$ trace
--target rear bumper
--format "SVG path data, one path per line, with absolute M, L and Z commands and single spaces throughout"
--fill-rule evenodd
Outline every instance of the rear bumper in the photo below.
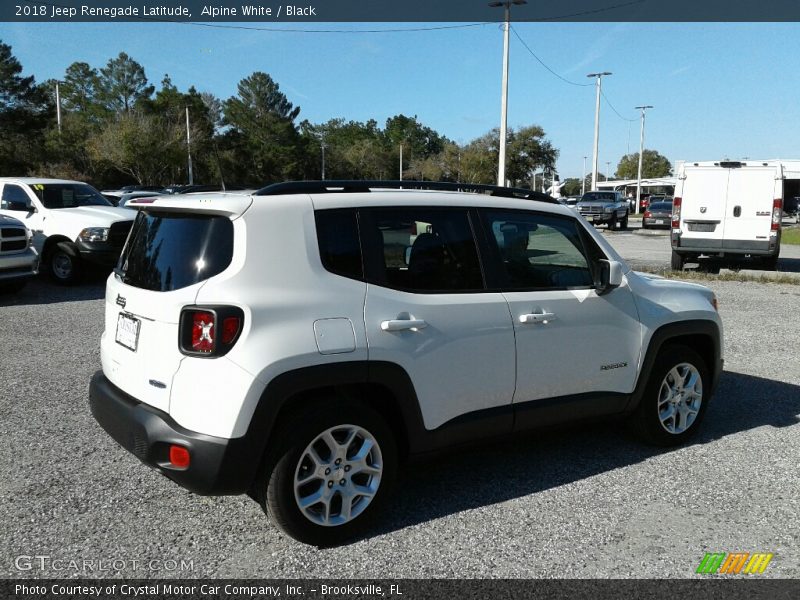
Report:
M 259 461 L 252 453 L 244 438 L 225 439 L 192 432 L 181 427 L 168 414 L 140 402 L 113 385 L 99 370 L 92 378 L 89 390 L 90 405 L 92 414 L 101 427 L 119 444 L 149 466 L 155 468 L 183 487 L 198 494 L 209 495 L 239 494 L 248 491 L 255 476 Z M 169 448 L 173 443 L 189 449 L 191 459 L 189 467 L 181 469 L 174 466 L 169 462 Z
M 673 248 L 676 252 L 681 253 L 718 255 L 751 255 L 764 256 L 777 255 L 779 251 L 779 245 L 769 240 L 730 240 L 698 238 L 687 238 L 682 236 L 673 240 Z

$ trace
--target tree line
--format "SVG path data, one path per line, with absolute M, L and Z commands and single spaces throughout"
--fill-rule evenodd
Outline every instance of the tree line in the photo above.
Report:
M 0 42 L 0 172 L 4 175 L 55 177 L 89 181 L 101 188 L 124 184 L 158 185 L 188 182 L 186 109 L 195 182 L 255 186 L 291 179 L 320 179 L 323 159 L 326 179 L 397 179 L 400 170 L 399 153 L 403 145 L 403 178 L 482 183 L 495 183 L 499 149 L 499 132 L 495 129 L 465 144 L 458 144 L 418 120 L 416 116 L 396 115 L 379 124 L 375 119 L 364 122 L 336 118 L 320 124 L 300 119 L 301 109 L 291 102 L 268 73 L 256 72 L 238 82 L 237 94 L 225 100 L 192 86 L 180 91 L 166 74 L 158 87 L 150 83 L 142 65 L 123 52 L 98 68 L 82 61 L 71 64 L 57 83 L 61 110 L 61 127 L 57 122 L 55 79 L 37 83 L 33 76 L 23 76 L 23 68 L 9 45 Z M 530 185 L 534 172 L 554 166 L 559 153 L 540 126 L 533 125 L 509 131 L 507 154 L 507 177 L 516 185 Z
M 193 86 L 182 92 L 165 74 L 158 88 L 149 81 L 143 66 L 123 52 L 98 68 L 84 62 L 72 62 L 58 82 L 62 126 L 57 123 L 55 79 L 37 83 L 33 76 L 23 76 L 23 68 L 9 45 L 0 42 L 0 174 L 78 179 L 102 188 L 126 184 L 159 185 L 188 182 L 186 110 L 195 183 L 255 186 L 292 179 L 320 179 L 323 171 L 326 179 L 395 179 L 399 177 L 401 144 L 403 149 L 403 178 L 492 184 L 496 182 L 500 134 L 496 128 L 462 145 L 418 121 L 417 116 L 396 115 L 379 124 L 374 118 L 365 122 L 336 118 L 320 124 L 301 119 L 301 108 L 292 103 L 268 73 L 256 72 L 238 82 L 237 94 L 225 100 Z M 506 172 L 513 186 L 533 187 L 535 172 L 554 169 L 559 153 L 538 124 L 508 130 Z M 646 178 L 670 174 L 669 161 L 655 151 L 645 150 L 644 171 Z M 622 157 L 616 175 L 625 178 L 638 162 L 638 153 Z

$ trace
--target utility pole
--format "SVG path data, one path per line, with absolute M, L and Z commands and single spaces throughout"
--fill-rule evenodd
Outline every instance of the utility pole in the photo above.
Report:
M 610 180 L 609 179 L 610 169 L 610 161 L 607 161 L 606 163 L 607 167 L 606 176 L 606 181 Z
M 642 173 L 643 159 L 644 139 L 645 111 L 654 107 L 646 104 L 645 106 L 638 106 L 634 108 L 641 110 L 640 144 L 639 158 L 638 163 L 637 188 L 636 199 L 636 209 L 638 212 L 640 206 L 641 186 Z
M 601 85 L 601 81 L 603 76 L 611 75 L 613 73 L 607 72 L 596 73 L 588 74 L 587 77 L 596 77 L 596 98 L 595 121 L 594 134 L 593 157 L 592 184 L 592 191 L 596 190 L 598 170 L 599 128 L 600 107 Z
M 583 174 L 581 182 L 581 195 L 585 194 L 586 174 L 586 164 L 587 156 L 583 156 Z
M 506 158 L 507 124 L 508 86 L 509 64 L 510 20 L 510 5 L 527 5 L 527 0 L 507 0 L 505 1 L 496 1 L 488 3 L 490 7 L 504 7 L 505 16 L 504 23 L 504 48 L 502 74 L 501 111 L 499 150 L 498 179 L 498 186 L 505 186 L 506 182 Z
M 59 136 L 62 131 L 61 106 L 60 97 L 59 81 L 56 81 L 55 84 L 56 99 L 57 117 L 57 124 Z
M 189 110 L 187 105 L 185 110 L 186 114 L 187 140 L 188 167 L 188 173 L 189 185 L 193 185 L 193 175 L 192 160 L 190 146 L 190 129 Z
M 321 143 L 321 178 L 323 181 L 326 179 L 325 174 L 325 150 L 326 146 L 323 139 Z
M 399 171 L 399 180 L 402 181 L 403 179 L 403 145 L 401 142 L 400 146 L 400 150 Z

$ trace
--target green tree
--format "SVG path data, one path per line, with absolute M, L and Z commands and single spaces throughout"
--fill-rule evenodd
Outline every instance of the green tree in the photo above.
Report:
M 256 72 L 238 83 L 238 96 L 229 98 L 224 104 L 224 124 L 229 127 L 221 141 L 226 159 L 234 158 L 228 165 L 240 180 L 244 179 L 253 184 L 259 185 L 294 177 L 301 173 L 303 157 L 300 135 L 294 123 L 300 111 L 300 107 L 294 107 L 270 76 L 262 72 Z
M 580 195 L 582 187 L 581 184 L 581 180 L 578 178 L 567 178 L 564 183 L 562 190 L 562 195 L 567 196 L 575 196 Z
M 117 58 L 109 60 L 106 67 L 100 69 L 98 80 L 100 96 L 108 109 L 116 113 L 127 112 L 133 109 L 138 101 L 150 98 L 155 88 L 149 84 L 143 67 L 122 51 Z
M 36 84 L 33 76 L 22 76 L 22 66 L 13 54 L 11 46 L 0 42 L 0 172 L 6 175 L 24 175 L 41 160 L 42 151 L 40 139 L 50 118 L 54 117 L 53 103 L 49 100 L 46 90 Z
M 534 172 L 542 168 L 554 168 L 559 153 L 545 137 L 545 132 L 540 126 L 532 125 L 515 130 L 510 129 L 508 134 L 507 151 L 508 160 L 506 176 L 515 185 L 529 184 L 532 180 Z
M 88 142 L 88 149 L 91 159 L 101 165 L 105 165 L 133 178 L 138 183 L 144 185 L 153 185 L 162 184 L 168 176 L 185 162 L 185 128 L 161 116 L 149 114 L 141 111 L 124 112 L 107 123 L 102 130 L 91 136 Z
M 671 164 L 669 160 L 658 152 L 654 150 L 649 150 L 645 149 L 643 153 L 642 168 L 642 177 L 647 178 L 656 178 L 669 176 L 672 172 Z M 639 152 L 623 156 L 617 168 L 616 176 L 621 179 L 636 179 L 638 175 L 638 170 Z

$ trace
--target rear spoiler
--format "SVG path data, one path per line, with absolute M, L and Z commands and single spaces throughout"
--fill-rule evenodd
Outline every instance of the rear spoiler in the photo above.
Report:
M 232 217 L 237 217 L 244 213 L 253 202 L 252 196 L 239 194 L 215 193 L 179 195 L 164 195 L 136 198 L 126 202 L 126 208 L 150 211 L 198 213 L 218 215 Z

